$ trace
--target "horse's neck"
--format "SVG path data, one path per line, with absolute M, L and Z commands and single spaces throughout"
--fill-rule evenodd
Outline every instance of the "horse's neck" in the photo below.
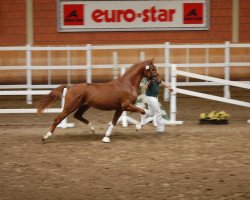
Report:
M 124 76 L 122 78 L 123 81 L 128 81 L 131 85 L 132 86 L 135 88 L 138 88 L 143 77 L 142 72 L 140 71 L 142 71 L 141 67 L 139 67 L 135 69 L 129 73 L 124 74 Z

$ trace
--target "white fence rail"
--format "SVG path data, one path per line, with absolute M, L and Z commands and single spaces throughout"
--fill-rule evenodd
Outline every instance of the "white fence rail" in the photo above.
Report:
M 50 90 L 43 90 L 39 91 L 0 91 L 0 96 L 3 95 L 30 95 L 28 94 L 37 95 L 46 95 L 50 93 Z M 37 113 L 37 109 L 33 108 L 18 108 L 14 109 L 8 108 L 3 108 L 5 109 L 0 109 L 0 114 L 4 114 L 25 113 Z M 65 96 L 67 91 L 66 87 L 63 91 L 61 102 L 61 108 L 48 108 L 44 110 L 44 113 L 58 113 L 62 112 L 64 106 L 65 100 Z M 63 128 L 67 128 L 74 127 L 74 124 L 70 123 L 67 122 L 67 118 L 65 118 L 57 127 Z
M 202 79 L 208 81 L 217 82 L 223 84 L 242 88 L 249 89 L 250 89 L 250 84 L 245 84 L 243 83 L 230 81 L 202 75 L 187 72 L 181 71 L 176 69 L 176 65 L 172 65 L 171 80 L 171 85 L 174 91 L 171 95 L 170 108 L 170 121 L 172 124 L 181 123 L 183 122 L 177 121 L 176 120 L 176 113 L 177 109 L 176 102 L 176 97 L 177 93 L 193 96 L 222 102 L 250 108 L 250 103 L 233 99 L 206 94 L 198 92 L 194 92 L 194 91 L 177 88 L 177 77 L 178 75 L 191 77 L 193 78 Z M 247 121 L 249 124 L 250 120 Z
M 70 70 L 78 69 L 82 69 L 86 70 L 86 82 L 91 83 L 92 81 L 92 69 L 106 69 L 110 68 L 114 71 L 124 67 L 128 67 L 133 63 L 123 64 L 119 64 L 117 50 L 140 49 L 142 54 L 144 50 L 151 49 L 160 49 L 164 50 L 164 63 L 156 63 L 156 65 L 164 69 L 164 75 L 165 81 L 170 82 L 170 76 L 171 54 L 174 49 L 186 49 L 186 63 L 175 63 L 180 67 L 184 67 L 188 73 L 189 68 L 204 67 L 207 75 L 209 74 L 209 68 L 214 67 L 224 67 L 224 80 L 230 80 L 230 68 L 235 66 L 240 67 L 250 67 L 250 62 L 231 62 L 230 57 L 230 50 L 236 48 L 250 48 L 250 44 L 230 44 L 228 41 L 223 44 L 198 44 L 194 45 L 190 44 L 171 44 L 167 42 L 163 44 L 137 45 L 110 45 L 106 46 L 96 45 L 75 46 L 55 47 L 48 46 L 46 47 L 29 46 L 17 47 L 0 47 L 0 52 L 5 51 L 26 51 L 26 65 L 18 66 L 0 66 L 0 71 L 5 70 L 26 70 L 26 84 L 14 85 L 0 85 L 0 90 L 12 89 L 25 89 L 28 91 L 35 89 L 49 89 L 57 87 L 59 85 L 52 84 L 51 77 L 51 73 L 48 73 L 48 84 L 40 85 L 36 85 L 32 83 L 32 72 L 36 70 L 67 70 L 67 83 L 71 84 L 70 74 Z M 93 56 L 92 52 L 96 50 L 113 50 L 113 63 L 105 63 L 98 65 L 92 64 Z M 51 65 L 51 51 L 66 51 L 66 65 L 55 66 Z M 48 53 L 46 59 L 47 65 L 42 66 L 32 65 L 33 61 L 32 52 L 36 51 L 44 51 Z M 190 63 L 190 49 L 205 49 L 204 63 Z M 71 62 L 72 58 L 70 52 L 76 50 L 85 52 L 86 57 L 85 58 L 86 61 L 84 65 L 72 65 Z M 209 62 L 210 55 L 209 54 L 209 49 L 220 49 L 224 50 L 224 58 L 223 62 L 217 63 Z M 199 86 L 221 85 L 221 83 L 197 82 L 190 82 L 188 77 L 185 82 L 178 82 L 178 86 Z M 228 85 L 224 85 L 224 97 L 230 98 L 230 89 Z M 27 103 L 32 104 L 32 94 L 27 94 Z M 164 95 L 165 100 L 169 99 L 169 94 L 167 90 L 165 90 Z M 117 77 L 114 73 L 112 77 L 116 78 Z

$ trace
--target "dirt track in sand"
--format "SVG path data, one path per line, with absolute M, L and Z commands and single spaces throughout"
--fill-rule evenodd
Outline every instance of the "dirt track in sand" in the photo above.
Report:
M 162 135 L 157 135 L 152 124 L 146 125 L 141 132 L 137 133 L 134 126 L 130 125 L 127 129 L 118 125 L 114 129 L 110 144 L 103 144 L 101 140 L 113 113 L 91 109 L 86 113 L 86 117 L 91 120 L 96 129 L 96 134 L 92 135 L 88 127 L 70 117 L 69 121 L 75 123 L 76 128 L 68 129 L 56 129 L 56 135 L 44 144 L 40 143 L 42 135 L 47 132 L 55 114 L 45 114 L 41 119 L 33 114 L 0 114 L 0 200 L 27 199 L 38 200 L 48 199 L 95 200 L 129 200 L 136 199 L 163 200 L 225 199 L 246 200 L 250 199 L 250 124 L 245 123 L 250 117 L 250 110 L 247 108 L 209 101 L 202 99 L 181 96 L 178 100 L 178 111 L 177 120 L 184 120 L 184 125 L 167 127 L 169 133 Z M 224 110 L 231 115 L 230 123 L 226 125 L 202 125 L 198 124 L 199 113 L 213 110 Z M 13 105 L 21 107 L 24 101 L 10 100 L 1 100 L 1 108 Z M 239 92 L 234 94 L 238 99 L 250 100 L 250 96 Z M 138 118 L 138 114 L 133 114 L 133 118 Z M 168 105 L 165 101 L 164 106 L 168 110 Z

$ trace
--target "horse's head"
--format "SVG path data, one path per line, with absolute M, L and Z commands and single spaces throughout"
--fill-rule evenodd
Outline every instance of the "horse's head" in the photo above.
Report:
M 147 80 L 151 80 L 154 79 L 158 81 L 158 82 L 161 81 L 160 75 L 158 73 L 157 67 L 155 66 L 153 62 L 155 60 L 153 59 L 146 61 L 146 63 L 145 67 L 143 71 L 144 77 L 148 78 L 147 79 Z

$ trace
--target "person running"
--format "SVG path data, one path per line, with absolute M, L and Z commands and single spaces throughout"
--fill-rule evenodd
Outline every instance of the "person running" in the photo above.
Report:
M 148 106 L 148 111 L 146 111 L 146 115 L 141 115 L 141 126 L 145 125 L 145 121 L 148 115 L 150 117 L 156 116 L 156 132 L 159 133 L 164 133 L 165 131 L 165 125 L 164 121 L 162 117 L 160 106 L 158 102 L 158 98 L 159 88 L 161 87 L 168 88 L 170 91 L 171 92 L 173 91 L 169 85 L 165 82 L 163 81 L 159 81 L 154 78 L 150 79 L 151 80 L 146 81 L 144 88 L 146 91 L 146 102 Z

